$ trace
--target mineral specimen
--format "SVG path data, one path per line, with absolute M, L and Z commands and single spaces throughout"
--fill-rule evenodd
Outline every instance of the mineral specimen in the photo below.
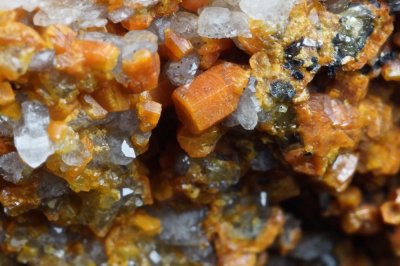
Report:
M 0 205 L 0 265 L 34 265 L 167 266 L 358 265 L 400 265 L 400 129 L 399 125 L 400 39 L 400 1 L 392 0 L 98 0 L 0 0 Z

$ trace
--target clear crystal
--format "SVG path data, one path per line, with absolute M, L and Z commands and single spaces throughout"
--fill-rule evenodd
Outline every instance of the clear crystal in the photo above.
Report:
M 29 175 L 32 171 L 32 169 L 22 161 L 17 152 L 12 152 L 7 154 L 0 156 L 0 171 L 3 175 L 3 179 L 10 182 L 15 183 L 15 184 L 22 180 L 25 176 Z
M 199 58 L 196 54 L 192 54 L 183 58 L 179 61 L 175 62 L 171 62 L 167 65 L 166 69 L 166 73 L 172 84 L 179 86 L 183 85 L 188 84 L 193 80 L 198 71 L 199 66 L 200 62 Z
M 16 127 L 14 131 L 14 142 L 18 153 L 24 162 L 28 164 L 31 168 L 36 168 L 46 161 L 47 157 L 51 155 L 54 152 L 52 143 L 49 138 L 47 131 L 47 128 L 50 121 L 49 113 L 47 107 L 36 101 L 27 101 L 22 104 L 23 119 Z
M 281 27 L 285 25 L 288 19 L 290 12 L 295 4 L 296 4 L 297 0 L 284 0 L 286 1 L 278 0 L 240 0 L 240 6 L 241 10 L 253 19 L 262 20 L 271 25 L 275 25 Z
M 171 29 L 175 32 L 183 37 L 188 38 L 193 38 L 198 36 L 197 30 L 198 28 L 198 16 L 194 14 L 187 12 L 177 12 L 172 16 L 171 21 Z

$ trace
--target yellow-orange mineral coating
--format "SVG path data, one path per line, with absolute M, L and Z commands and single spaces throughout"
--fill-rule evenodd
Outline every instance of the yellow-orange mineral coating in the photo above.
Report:
M 88 0 L 0 1 L 0 265 L 99 265 L 122 266 L 128 265 L 225 266 L 326 265 L 400 265 L 400 62 L 398 49 L 400 45 L 399 0 L 343 1 L 284 0 L 280 1 L 224 0 Z
M 225 62 L 211 68 L 194 79 L 192 83 L 182 86 L 175 90 L 172 96 L 178 116 L 182 122 L 188 129 L 194 133 L 200 133 L 217 123 L 226 117 L 236 109 L 241 95 L 248 81 L 249 73 L 241 67 L 235 64 Z

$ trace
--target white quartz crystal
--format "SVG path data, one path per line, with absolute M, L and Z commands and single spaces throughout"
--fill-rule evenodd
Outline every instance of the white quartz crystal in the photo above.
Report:
M 242 36 L 249 37 L 250 33 L 247 15 L 241 12 L 236 11 L 232 11 L 227 8 L 219 7 L 208 7 L 204 8 L 200 15 L 198 23 L 198 34 L 201 36 L 211 38 L 230 38 L 238 36 Z
M 33 11 L 38 5 L 39 4 L 39 0 L 13 0 L 9 1 L 3 0 L 5 1 L 0 1 L 0 10 L 10 10 L 21 7 L 29 12 Z
M 34 71 L 42 71 L 46 69 L 51 67 L 53 64 L 55 53 L 53 50 L 44 50 L 35 54 L 31 59 L 29 66 L 29 70 Z
M 2 173 L 4 181 L 5 180 L 13 183 L 17 183 L 20 181 L 24 178 L 24 175 L 29 175 L 32 171 L 32 169 L 22 161 L 17 152 L 13 152 L 0 156 L 0 173 Z
M 257 126 L 258 122 L 258 114 L 261 110 L 260 105 L 255 95 L 256 90 L 255 85 L 255 79 L 251 78 L 248 85 L 241 96 L 237 109 L 231 114 L 225 122 L 226 126 L 232 126 L 241 125 L 244 129 L 249 130 L 253 130 Z
M 197 30 L 198 28 L 198 16 L 192 13 L 181 11 L 183 12 L 178 12 L 173 15 L 171 19 L 171 29 L 178 34 L 183 37 L 188 38 L 193 38 L 198 36 Z
M 33 19 L 34 24 L 40 26 L 48 26 L 54 24 L 59 24 L 72 25 L 77 28 L 102 27 L 107 23 L 106 16 L 106 10 L 105 6 L 100 5 L 90 0 L 41 0 L 39 6 L 40 10 L 35 15 Z
M 296 4 L 297 0 L 241 0 L 239 5 L 240 5 L 241 10 L 253 19 L 262 20 L 271 25 L 275 25 L 279 27 L 284 26 L 294 5 Z
M 124 6 L 109 12 L 108 14 L 108 18 L 114 23 L 118 23 L 127 19 L 133 15 L 134 14 L 134 10 L 128 7 Z
M 32 168 L 36 168 L 46 161 L 46 160 L 54 151 L 52 143 L 49 138 L 47 130 L 50 120 L 49 113 L 47 107 L 36 101 L 27 101 L 22 104 L 22 108 L 23 116 L 22 120 L 16 127 L 14 131 L 14 142 L 18 153 L 22 160 Z
M 156 52 L 158 48 L 158 40 L 156 35 L 149 31 L 145 30 L 139 30 L 135 31 L 131 31 L 126 34 L 125 35 L 122 39 L 123 41 L 122 58 L 130 58 L 133 53 L 139 50 L 143 49 L 147 49 L 151 51 L 152 52 Z
M 159 0 L 124 0 L 124 4 L 127 5 L 139 5 L 147 7 L 147 6 L 151 6 L 156 4 L 161 1 Z
M 228 8 L 214 7 L 208 7 L 204 8 L 200 15 L 198 23 L 198 32 L 200 36 L 211 38 L 229 38 L 237 36 L 236 30 L 234 28 L 231 22 L 231 12 Z
M 134 149 L 133 149 L 129 139 L 128 138 L 112 136 L 108 136 L 107 141 L 110 148 L 110 152 L 109 154 L 111 162 L 117 165 L 127 165 L 131 163 L 136 156 Z
M 179 61 L 167 63 L 166 73 L 169 79 L 173 85 L 179 86 L 183 85 L 188 84 L 193 80 L 195 76 L 198 71 L 200 60 L 196 54 L 192 54 L 183 58 Z

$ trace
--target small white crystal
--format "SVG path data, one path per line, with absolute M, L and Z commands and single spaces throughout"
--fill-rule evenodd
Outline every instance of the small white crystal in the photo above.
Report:
M 197 73 L 199 67 L 200 61 L 199 57 L 195 54 L 193 54 L 183 58 L 179 61 L 175 62 L 171 62 L 167 65 L 166 72 L 167 75 L 172 84 L 178 86 L 189 84 L 193 80 Z
M 135 152 L 131 144 L 129 139 L 125 138 L 116 137 L 112 136 L 108 136 L 107 141 L 110 148 L 110 152 L 109 154 L 111 162 L 117 165 L 127 165 L 131 163 L 136 156 Z
M 152 262 L 156 264 L 160 263 L 161 260 L 161 256 L 159 255 L 157 251 L 154 250 L 150 252 L 149 257 Z
M 26 11 L 31 12 L 39 5 L 39 0 L 13 0 L 11 1 L 0 1 L 0 10 L 10 10 L 15 9 L 21 7 L 26 10 Z
M 249 28 L 248 16 L 242 12 L 232 11 L 227 8 L 219 7 L 208 7 L 204 8 L 200 15 L 198 23 L 198 34 L 201 36 L 211 38 L 230 38 L 238 36 L 250 37 L 251 35 Z
M 24 175 L 29 175 L 32 171 L 32 169 L 22 161 L 17 152 L 13 152 L 0 156 L 0 171 L 3 175 L 3 179 L 7 181 L 11 182 L 15 184 L 22 180 L 24 177 Z
M 50 121 L 49 113 L 47 107 L 36 101 L 27 101 L 22 104 L 23 119 L 15 129 L 14 132 L 14 142 L 19 155 L 23 161 L 33 168 L 36 168 L 46 161 L 47 157 L 54 153 L 53 147 L 47 132 L 47 128 Z
M 258 114 L 261 110 L 260 105 L 255 95 L 255 79 L 252 77 L 247 87 L 242 94 L 237 108 L 228 118 L 224 123 L 228 126 L 232 126 L 241 125 L 244 129 L 249 130 L 253 130 L 257 126 L 258 122 Z
M 237 12 L 235 11 L 231 13 L 231 19 L 233 27 L 235 28 L 238 36 L 247 37 L 251 37 L 252 35 L 249 28 L 249 19 L 247 15 L 242 12 Z
M 121 192 L 121 196 L 123 197 L 128 196 L 133 194 L 135 192 L 130 188 L 125 187 L 123 188 L 122 188 Z
M 40 9 L 33 18 L 34 24 L 40 26 L 48 26 L 54 24 L 58 24 L 73 25 L 78 28 L 97 27 L 103 27 L 107 22 L 105 17 L 106 13 L 106 10 L 105 6 L 99 5 L 90 0 L 42 0 L 39 5 Z
M 271 25 L 275 25 L 281 27 L 285 25 L 288 19 L 290 12 L 295 4 L 296 4 L 297 0 L 284 0 L 286 1 L 278 0 L 240 0 L 240 6 L 241 10 L 248 15 L 248 16 L 258 20 L 262 20 L 267 23 Z
M 198 23 L 198 32 L 200 36 L 211 38 L 231 38 L 237 36 L 236 30 L 233 26 L 231 20 L 231 12 L 228 8 L 214 7 L 207 7 L 203 9 L 200 15 Z
M 159 2 L 161 1 L 159 0 L 124 0 L 124 4 L 127 5 L 133 5 L 138 4 L 146 7 L 148 6 L 152 6 L 158 3 Z
M 122 57 L 123 59 L 128 58 L 130 58 L 133 53 L 137 51 L 142 49 L 146 49 L 152 52 L 156 52 L 158 48 L 158 39 L 156 35 L 149 31 L 145 30 L 139 30 L 135 31 L 131 31 L 126 34 L 125 35 L 122 39 L 123 41 L 123 46 Z
M 108 14 L 108 18 L 114 23 L 118 23 L 127 19 L 133 15 L 134 14 L 134 10 L 128 7 L 124 6 L 109 12 Z
M 186 12 L 178 12 L 172 16 L 171 21 L 171 29 L 175 32 L 183 37 L 188 38 L 193 38 L 198 36 L 197 30 L 198 28 L 198 16 L 192 13 Z
M 53 50 L 44 50 L 35 54 L 31 59 L 29 66 L 29 70 L 34 71 L 42 71 L 46 69 L 51 67 L 53 64 L 55 53 Z

